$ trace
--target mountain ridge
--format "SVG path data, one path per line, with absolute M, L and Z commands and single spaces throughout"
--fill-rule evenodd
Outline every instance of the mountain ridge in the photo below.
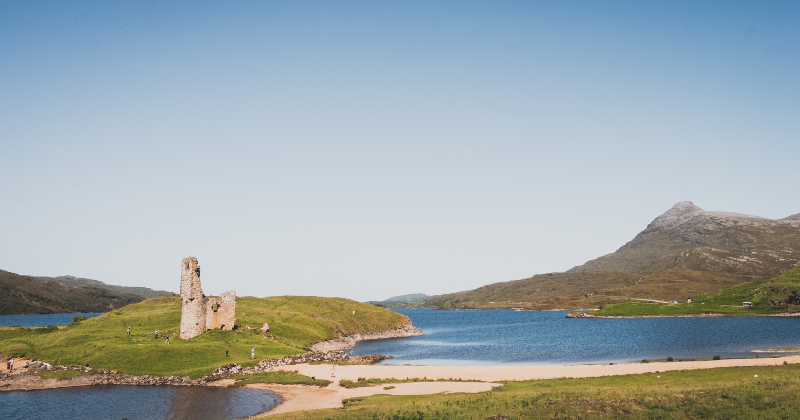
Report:
M 57 282 L 40 280 L 31 276 L 26 276 L 0 270 L 0 315 L 31 314 L 105 312 L 144 300 L 144 297 L 131 294 L 118 294 L 104 288 L 90 286 L 68 287 Z
M 162 290 L 156 290 L 144 287 L 137 287 L 110 285 L 98 280 L 77 277 L 68 275 L 54 277 L 34 276 L 29 277 L 44 281 L 55 282 L 71 288 L 85 286 L 97 287 L 105 289 L 118 294 L 132 294 L 148 298 L 152 298 L 175 293 Z
M 430 300 L 428 304 L 442 308 L 467 308 L 518 307 L 532 309 L 582 309 L 635 299 L 681 300 L 690 295 L 711 292 L 745 282 L 771 277 L 791 268 L 800 258 L 800 220 L 790 219 L 777 220 L 731 212 L 706 211 L 689 201 L 677 203 L 664 213 L 658 216 L 631 240 L 612 253 L 595 258 L 564 272 L 535 275 L 529 278 L 489 284 L 472 290 L 448 294 Z

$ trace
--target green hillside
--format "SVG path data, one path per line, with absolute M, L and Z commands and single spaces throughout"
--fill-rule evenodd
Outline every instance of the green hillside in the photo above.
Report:
M 105 312 L 144 300 L 142 296 L 124 293 L 119 293 L 95 286 L 68 287 L 53 281 L 44 281 L 31 277 L 0 270 L 0 315 L 23 314 L 36 314 L 90 312 Z
M 411 322 L 406 316 L 386 309 L 341 298 L 283 296 L 263 298 L 243 297 L 237 299 L 237 331 L 212 330 L 190 340 L 178 340 L 180 320 L 180 298 L 176 296 L 163 296 L 124 307 L 80 323 L 61 327 L 25 328 L 0 328 L 0 354 L 13 354 L 63 365 L 88 364 L 92 367 L 109 369 L 131 374 L 203 376 L 222 364 L 237 363 L 246 366 L 256 364 L 249 359 L 251 347 L 255 347 L 257 359 L 294 355 L 307 351 L 312 344 L 347 334 L 391 330 Z M 265 322 L 270 325 L 270 334 L 262 335 L 260 329 Z M 159 329 L 159 340 L 154 339 L 154 329 Z M 172 339 L 167 345 L 163 337 L 168 334 Z M 125 334 L 129 325 L 132 332 L 131 337 Z
M 131 294 L 140 296 L 145 299 L 157 297 L 174 293 L 168 291 L 151 289 L 146 287 L 137 287 L 110 285 L 101 281 L 71 276 L 45 277 L 41 276 L 35 276 L 34 279 L 50 282 L 55 282 L 71 288 L 87 286 L 105 289 L 117 294 Z
M 490 284 L 473 290 L 444 295 L 430 300 L 429 305 L 445 309 L 468 308 L 518 307 L 529 309 L 564 309 L 591 308 L 638 299 L 674 301 L 686 300 L 690 296 L 717 291 L 743 283 L 771 277 L 794 266 L 800 259 L 800 221 L 793 218 L 775 220 L 734 213 L 705 211 L 689 202 L 681 202 L 655 219 L 641 232 L 615 252 L 592 260 L 565 272 L 536 275 L 525 279 Z
M 685 315 L 717 314 L 730 315 L 749 315 L 795 313 L 800 312 L 800 266 L 769 280 L 765 280 L 746 283 L 715 292 L 696 295 L 691 298 L 692 303 L 678 303 L 668 304 L 662 303 L 630 302 L 607 306 L 592 313 L 596 316 L 662 316 Z M 751 302 L 753 306 L 747 307 L 743 306 L 743 302 Z

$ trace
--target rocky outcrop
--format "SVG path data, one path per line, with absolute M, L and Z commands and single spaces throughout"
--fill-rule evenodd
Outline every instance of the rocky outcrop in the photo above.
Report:
M 210 386 L 212 382 L 230 377 L 231 375 L 240 374 L 246 375 L 270 371 L 279 367 L 304 363 L 309 363 L 326 361 L 331 362 L 345 362 L 359 364 L 374 364 L 392 357 L 380 355 L 349 356 L 343 351 L 312 352 L 291 356 L 261 360 L 256 366 L 244 368 L 238 364 L 227 364 L 217 368 L 209 374 L 200 379 L 180 376 L 152 376 L 148 375 L 136 376 L 103 369 L 95 369 L 83 366 L 52 366 L 49 371 L 83 371 L 86 375 L 75 377 L 71 380 L 43 379 L 35 374 L 49 369 L 31 367 L 12 375 L 6 375 L 0 378 L 0 391 L 28 390 L 67 387 L 101 385 L 160 386 Z
M 379 339 L 408 337 L 424 335 L 422 331 L 410 324 L 408 324 L 393 330 L 376 332 L 372 332 L 343 336 L 336 339 L 326 341 L 314 344 L 311 348 L 312 352 L 317 352 L 341 350 L 349 349 L 355 346 L 359 341 L 363 341 Z
M 43 379 L 35 374 L 47 370 L 43 368 L 28 368 L 21 372 L 11 375 L 5 375 L 0 381 L 0 391 L 27 390 L 80 386 L 109 385 L 154 386 L 204 386 L 207 382 L 201 379 L 177 376 L 166 376 L 162 377 L 146 375 L 136 376 L 103 369 L 97 369 L 81 366 L 52 366 L 49 371 L 83 371 L 85 375 L 77 376 L 70 380 Z
M 325 361 L 330 362 L 347 362 L 357 364 L 376 364 L 383 360 L 391 358 L 391 356 L 378 355 L 354 356 L 349 356 L 342 350 L 334 351 L 314 351 L 293 356 L 287 356 L 278 358 L 266 359 L 261 360 L 256 366 L 243 368 L 237 364 L 231 364 L 220 366 L 211 373 L 202 378 L 205 381 L 210 382 L 227 378 L 231 375 L 238 374 L 247 375 L 270 371 L 278 367 L 307 363 L 321 362 Z

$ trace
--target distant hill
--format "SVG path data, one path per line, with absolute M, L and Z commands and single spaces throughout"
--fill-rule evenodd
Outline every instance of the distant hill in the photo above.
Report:
M 0 270 L 0 315 L 87 312 L 105 312 L 144 300 L 142 296 L 124 293 L 116 293 L 104 288 L 89 286 L 68 287 L 55 281 L 45 281 L 29 276 L 25 276 Z
M 705 211 L 690 202 L 680 202 L 652 221 L 643 231 L 615 252 L 587 262 L 562 273 L 543 274 L 520 280 L 492 284 L 469 291 L 445 295 L 429 300 L 429 304 L 444 308 L 516 307 L 536 309 L 567 309 L 590 308 L 633 299 L 684 300 L 689 296 L 717 291 L 745 282 L 769 278 L 794 266 L 800 259 L 800 221 L 793 216 L 785 219 L 775 220 L 734 213 Z
M 366 303 L 377 304 L 388 307 L 394 307 L 415 305 L 419 305 L 424 304 L 429 300 L 436 297 L 425 294 L 419 293 L 414 294 L 408 294 L 399 296 L 391 297 L 382 301 L 371 301 Z
M 147 299 L 174 293 L 162 290 L 155 290 L 144 287 L 134 287 L 109 285 L 101 281 L 83 278 L 77 278 L 73 276 L 45 277 L 39 276 L 32 277 L 36 279 L 49 282 L 55 282 L 71 288 L 87 286 L 102 288 L 118 294 L 131 294 L 141 296 Z

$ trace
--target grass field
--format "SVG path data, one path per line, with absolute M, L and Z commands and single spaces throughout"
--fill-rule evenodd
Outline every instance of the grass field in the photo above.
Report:
M 448 394 L 404 396 L 379 395 L 351 400 L 341 409 L 331 409 L 302 413 L 290 413 L 273 416 L 277 420 L 301 419 L 360 420 L 407 420 L 438 419 L 467 420 L 500 419 L 590 419 L 594 418 L 609 419 L 617 418 L 636 419 L 787 419 L 800 417 L 800 400 L 796 396 L 800 390 L 800 365 L 783 365 L 782 366 L 725 368 L 580 379 L 566 379 L 508 382 L 493 391 L 476 394 Z
M 773 304 L 773 301 L 785 302 L 792 299 L 800 293 L 800 268 L 795 268 L 772 279 L 745 283 L 716 292 L 696 295 L 692 297 L 693 303 L 672 304 L 637 302 L 628 302 L 607 306 L 592 313 L 597 316 L 670 316 L 711 314 L 734 315 L 766 315 L 800 311 L 800 306 L 793 304 Z M 744 308 L 743 302 L 752 302 L 753 306 Z
M 290 372 L 286 371 L 277 371 L 273 372 L 268 372 L 249 375 L 232 375 L 230 379 L 237 380 L 232 387 L 241 387 L 248 384 L 261 383 L 285 384 L 312 385 L 320 387 L 325 387 L 332 383 L 331 381 L 322 379 L 316 379 L 297 373 L 297 371 Z
M 177 339 L 180 320 L 180 298 L 176 296 L 163 296 L 127 306 L 79 323 L 60 327 L 24 328 L 0 328 L 0 354 L 23 356 L 62 365 L 88 364 L 92 367 L 110 369 L 130 374 L 173 375 L 200 377 L 209 373 L 218 366 L 229 363 L 238 363 L 244 366 L 253 366 L 257 360 L 250 360 L 250 349 L 255 347 L 257 359 L 285 356 L 305 352 L 313 343 L 334 338 L 342 334 L 390 330 L 410 322 L 404 315 L 371 305 L 340 298 L 303 297 L 287 296 L 262 298 L 242 297 L 237 299 L 237 331 L 212 330 L 190 340 Z M 259 330 L 266 321 L 270 326 L 270 335 L 265 337 Z M 164 335 L 171 336 L 170 344 L 165 344 Z M 154 338 L 154 329 L 159 329 L 159 340 Z M 127 326 L 131 327 L 131 336 L 126 335 Z

